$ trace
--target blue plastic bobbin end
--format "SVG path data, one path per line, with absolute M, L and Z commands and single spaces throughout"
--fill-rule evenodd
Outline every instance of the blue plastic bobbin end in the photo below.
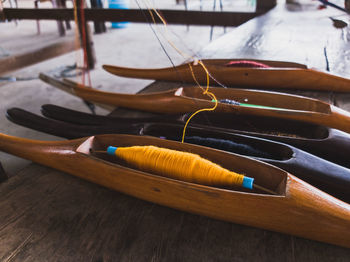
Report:
M 107 153 L 110 155 L 115 155 L 115 153 L 117 149 L 117 147 L 109 146 L 107 149 Z
M 243 179 L 243 181 L 242 185 L 244 188 L 253 189 L 253 186 L 254 178 L 246 177 L 246 175 Z

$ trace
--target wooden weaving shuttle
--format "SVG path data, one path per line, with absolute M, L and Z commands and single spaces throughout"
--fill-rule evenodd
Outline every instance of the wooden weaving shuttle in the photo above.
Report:
M 274 61 L 243 59 L 203 59 L 202 62 L 210 73 L 210 85 L 217 85 L 220 83 L 226 86 L 233 87 L 260 89 L 290 89 L 313 90 L 341 92 L 350 92 L 350 79 L 349 79 L 312 69 L 308 69 L 305 65 L 295 63 Z M 155 69 L 141 69 L 121 67 L 109 65 L 103 65 L 104 69 L 112 74 L 124 77 L 161 80 L 166 81 L 183 82 L 195 84 L 193 76 L 194 75 L 199 84 L 207 85 L 207 76 L 205 71 L 199 63 L 191 62 L 174 67 Z M 256 63 L 260 63 L 268 67 L 247 67 L 246 62 Z M 239 61 L 245 62 L 241 67 Z M 235 66 L 228 66 L 231 62 Z M 193 73 L 191 71 L 192 66 Z
M 145 136 L 115 135 L 99 135 L 75 140 L 61 141 L 40 141 L 21 138 L 0 134 L 0 150 L 68 173 L 89 181 L 138 198 L 173 208 L 222 220 L 289 234 L 350 248 L 350 206 L 284 171 L 259 161 L 221 151 L 188 144 Z M 276 196 L 240 188 L 223 189 L 215 187 L 205 186 L 159 176 L 124 166 L 114 158 L 104 154 L 91 155 L 90 151 L 105 151 L 109 145 L 119 146 L 150 145 L 197 154 L 223 167 L 246 175 L 254 178 L 256 183 L 275 192 Z
M 350 168 L 350 162 L 348 157 L 350 154 L 350 134 L 334 129 L 323 126 L 315 125 L 297 121 L 263 117 L 237 115 L 228 113 L 202 112 L 190 121 L 190 126 L 196 126 L 227 133 L 234 133 L 263 138 L 288 144 L 330 161 L 341 165 Z M 73 110 L 53 105 L 43 105 L 41 111 L 44 116 L 66 122 L 84 125 L 102 125 L 107 126 L 119 124 L 156 123 L 176 123 L 184 125 L 190 114 L 169 115 L 161 114 L 150 117 L 135 117 L 131 118 L 111 116 L 94 115 Z
M 215 112 L 223 112 L 235 114 L 271 117 L 301 121 L 335 128 L 350 133 L 350 113 L 340 108 L 318 100 L 294 95 L 289 95 L 281 93 L 247 90 L 242 89 L 209 88 L 218 100 L 225 99 L 234 100 L 240 105 L 223 103 L 219 102 Z M 56 87 L 76 96 L 84 99 L 90 101 L 111 106 L 118 106 L 150 112 L 174 114 L 183 113 L 194 112 L 200 109 L 213 107 L 215 103 L 210 100 L 208 96 L 202 94 L 201 88 L 185 87 L 162 92 L 143 94 L 121 94 L 108 92 L 104 92 L 58 80 L 44 74 L 40 74 L 40 78 L 44 81 Z
M 188 115 L 185 114 L 152 114 L 151 116 L 141 117 L 137 115 L 133 117 L 127 117 L 123 116 L 117 117 L 118 116 L 95 115 L 78 111 L 63 107 L 58 106 L 51 104 L 46 104 L 41 107 L 41 111 L 44 116 L 55 119 L 76 124 L 91 125 L 102 125 L 114 123 L 128 123 L 130 124 L 144 122 L 152 122 L 183 123 L 183 119 Z M 139 113 L 143 113 L 136 110 L 132 112 Z
M 283 169 L 330 194 L 346 202 L 350 202 L 350 194 L 348 190 L 350 187 L 350 169 L 345 168 L 330 162 L 289 145 L 254 137 L 225 132 L 207 127 L 196 127 L 190 126 L 187 130 L 187 136 L 185 142 L 203 145 L 208 145 L 193 137 L 224 139 L 235 144 L 229 149 L 231 152 L 255 158 Z M 44 118 L 18 108 L 12 108 L 7 111 L 8 119 L 18 124 L 40 131 L 54 135 L 64 137 L 68 139 L 107 133 L 117 133 L 141 135 L 146 135 L 158 137 L 165 137 L 172 140 L 181 141 L 181 137 L 183 125 L 175 124 L 153 123 L 123 124 L 117 123 L 106 125 L 80 125 Z M 219 149 L 224 150 L 219 143 L 210 143 L 208 146 Z

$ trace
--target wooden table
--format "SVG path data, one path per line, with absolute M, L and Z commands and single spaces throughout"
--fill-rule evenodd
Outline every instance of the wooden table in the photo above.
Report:
M 143 201 L 115 192 L 48 168 L 33 164 L 0 186 L 0 261 L 7 261 L 241 261 L 349 261 L 350 249 L 343 248 L 287 235 L 235 224 L 215 220 L 182 212 Z M 328 16 L 341 13 L 330 10 L 325 11 L 309 10 L 296 12 L 286 9 L 282 4 L 263 16 L 252 20 L 206 47 L 201 54 L 204 57 L 236 57 L 284 60 L 305 63 L 311 66 L 325 69 L 327 65 L 324 50 L 326 50 L 330 71 L 349 77 L 349 29 L 334 29 Z M 329 101 L 349 110 L 348 94 L 298 92 Z M 170 86 L 159 82 L 148 87 L 146 91 L 166 89 Z M 348 20 L 346 16 L 341 18 Z

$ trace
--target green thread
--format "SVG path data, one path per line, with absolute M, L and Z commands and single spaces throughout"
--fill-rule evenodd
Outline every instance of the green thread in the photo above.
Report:
M 249 107 L 256 108 L 268 109 L 281 110 L 281 108 L 267 106 L 259 105 L 244 103 L 238 102 L 239 104 L 239 106 Z M 216 102 L 213 98 L 211 102 Z

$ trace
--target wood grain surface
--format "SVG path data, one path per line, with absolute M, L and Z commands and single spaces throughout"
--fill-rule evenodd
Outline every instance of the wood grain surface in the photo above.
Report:
M 95 185 L 56 171 L 33 164 L 14 177 L 0 185 L 0 261 L 151 261 L 337 261 L 349 261 L 350 250 L 330 245 L 263 230 L 215 220 L 178 211 L 139 200 Z M 324 50 L 326 50 L 330 72 L 349 78 L 349 29 L 335 29 L 327 16 L 338 15 L 342 13 L 329 9 L 320 11 L 312 9 L 293 11 L 291 6 L 286 7 L 282 3 L 264 16 L 249 21 L 205 48 L 201 54 L 204 58 L 247 58 L 283 60 L 302 63 L 321 69 L 326 69 Z M 330 102 L 350 111 L 349 94 L 337 95 L 331 93 L 294 92 Z M 155 83 L 145 91 L 160 91 L 179 86 L 177 84 Z M 343 17 L 347 23 L 348 17 Z M 114 113 L 119 115 L 121 110 Z
M 7 212 L 0 212 L 0 243 L 0 261 L 132 261 L 348 261 L 350 250 L 313 241 L 297 238 L 291 236 L 215 220 L 178 211 L 139 200 L 95 185 L 50 169 L 36 165 L 32 165 L 0 186 L 0 209 Z

